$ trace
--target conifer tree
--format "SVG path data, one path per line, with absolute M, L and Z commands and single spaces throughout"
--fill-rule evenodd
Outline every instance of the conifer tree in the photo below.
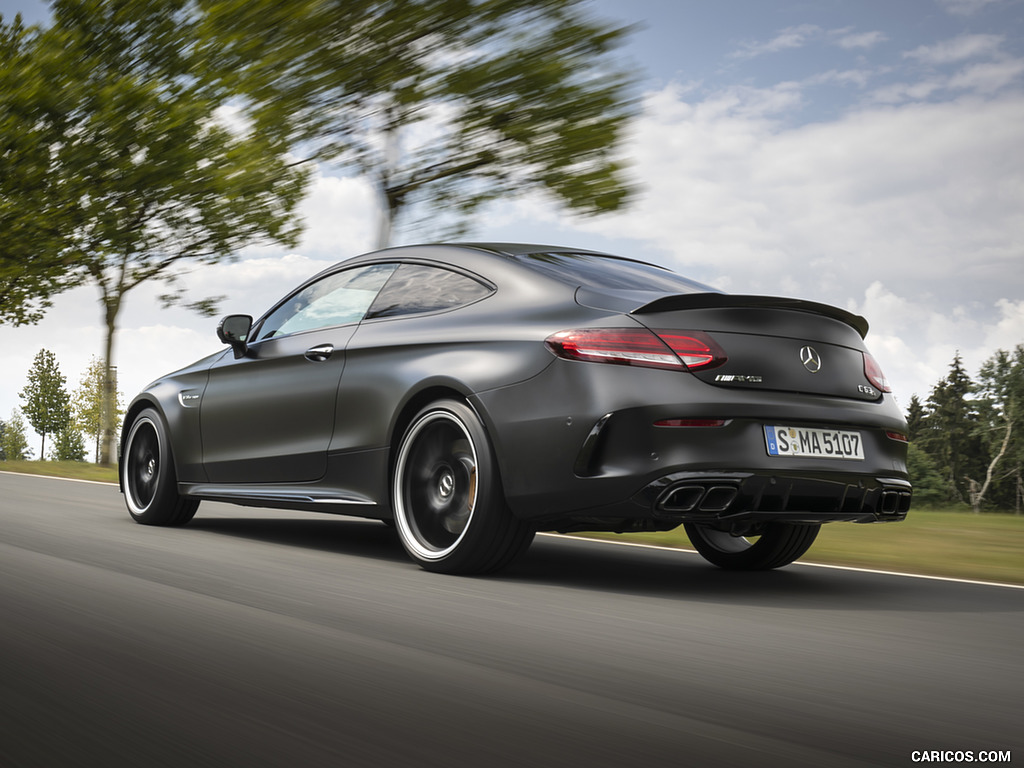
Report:
M 928 412 L 927 427 L 921 438 L 922 447 L 927 451 L 936 463 L 948 484 L 952 498 L 967 503 L 970 496 L 970 476 L 977 476 L 979 468 L 984 464 L 982 445 L 977 432 L 979 417 L 972 395 L 974 384 L 963 367 L 961 355 L 958 350 L 951 364 L 948 375 L 934 387 L 927 401 Z

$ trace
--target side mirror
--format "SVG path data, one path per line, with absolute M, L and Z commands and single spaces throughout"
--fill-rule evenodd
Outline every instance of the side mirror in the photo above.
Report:
M 218 325 L 217 330 L 218 337 L 223 343 L 228 344 L 232 347 L 236 359 L 243 357 L 247 351 L 247 339 L 252 326 L 253 318 L 248 315 L 230 315 L 223 318 Z

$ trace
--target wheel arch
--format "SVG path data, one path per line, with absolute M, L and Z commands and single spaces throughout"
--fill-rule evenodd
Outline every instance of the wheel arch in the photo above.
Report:
M 388 501 L 390 505 L 390 481 L 393 475 L 399 444 L 403 435 L 417 413 L 429 404 L 440 400 L 451 399 L 465 404 L 475 412 L 487 430 L 488 423 L 471 399 L 471 392 L 461 383 L 449 380 L 429 383 L 409 395 L 397 409 L 390 425 L 387 442 L 388 449 L 387 472 Z
M 166 425 L 167 419 L 157 400 L 148 394 L 141 394 L 129 406 L 124 416 L 118 441 L 117 457 L 118 469 L 118 483 L 120 492 L 125 492 L 121 463 L 127 437 L 134 422 L 139 413 L 150 408 L 156 410 Z

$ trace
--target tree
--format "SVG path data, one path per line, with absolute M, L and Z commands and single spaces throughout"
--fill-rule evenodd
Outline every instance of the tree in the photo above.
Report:
M 126 295 L 141 284 L 157 280 L 175 285 L 187 263 L 216 263 L 246 245 L 266 241 L 294 244 L 299 231 L 294 215 L 308 174 L 287 161 L 284 144 L 257 130 L 232 131 L 217 117 L 231 98 L 198 44 L 198 21 L 189 0 L 53 0 L 53 26 L 12 43 L 19 55 L 0 64 L 6 71 L 0 80 L 18 91 L 13 101 L 31 108 L 4 115 L 3 130 L 23 133 L 22 142 L 47 148 L 32 157 L 37 167 L 26 173 L 43 186 L 23 197 L 16 186 L 6 188 L 17 225 L 38 214 L 30 204 L 40 196 L 49 202 L 47 226 L 53 235 L 34 242 L 29 225 L 13 229 L 20 239 L 14 245 L 6 231 L 3 245 L 26 258 L 29 266 L 56 261 L 68 265 L 72 279 L 98 287 L 105 332 L 103 366 L 105 373 L 100 463 L 109 464 L 114 453 L 115 387 L 111 375 L 118 318 Z M 181 291 L 172 290 L 164 297 L 168 303 L 184 301 Z M 210 301 L 186 305 L 209 312 Z
M 2 438 L 2 450 L 5 461 L 20 461 L 30 458 L 31 454 L 26 437 L 24 423 L 18 409 L 14 409 L 10 419 L 5 423 Z
M 103 419 L 104 389 L 107 376 L 103 361 L 93 356 L 72 397 L 72 410 L 76 422 L 83 432 L 94 440 L 94 461 L 99 463 L 101 439 L 103 432 Z M 111 378 L 114 383 L 114 422 L 118 424 L 125 413 L 121 395 L 116 386 L 116 370 L 111 372 Z
M 909 476 L 913 486 L 913 493 L 914 503 L 927 506 L 940 504 L 948 499 L 949 495 L 946 483 L 930 456 L 921 448 L 912 443 L 908 447 L 907 463 Z
M 76 279 L 60 246 L 62 239 L 61 222 L 66 220 L 69 202 L 65 189 L 49 183 L 50 149 L 57 145 L 66 126 L 60 121 L 55 90 L 25 85 L 24 74 L 37 66 L 46 66 L 37 50 L 39 29 L 25 27 L 19 15 L 7 26 L 0 15 L 0 232 L 5 233 L 0 249 L 0 323 L 18 324 L 36 322 L 50 303 L 50 296 L 74 284 Z
M 976 476 L 983 461 L 983 451 L 977 430 L 979 417 L 972 398 L 973 384 L 963 367 L 959 352 L 957 352 L 945 379 L 936 384 L 927 401 L 928 412 L 925 429 L 920 438 L 921 447 L 930 455 L 942 472 L 950 490 L 951 497 L 960 501 L 968 501 L 970 492 L 968 476 Z
M 86 451 L 82 433 L 72 420 L 63 430 L 56 433 L 54 443 L 53 458 L 58 461 L 84 461 Z
M 66 428 L 70 420 L 70 398 L 65 388 L 66 378 L 60 373 L 59 366 L 52 352 L 42 349 L 36 356 L 28 375 L 28 382 L 20 395 L 24 402 L 23 411 L 29 423 L 42 439 L 40 458 L 45 458 L 45 443 L 47 434 L 59 433 Z
M 252 116 L 260 128 L 370 179 L 381 199 L 378 247 L 388 245 L 395 221 L 416 207 L 434 222 L 445 218 L 455 231 L 463 228 L 466 216 L 496 197 L 541 189 L 578 213 L 597 214 L 620 208 L 630 196 L 616 149 L 633 108 L 628 94 L 633 77 L 611 55 L 629 31 L 593 21 L 582 11 L 583 0 L 350 0 L 327 3 L 316 0 L 198 0 L 206 15 L 207 54 L 232 85 L 249 95 Z
M 911 442 L 917 440 L 922 434 L 926 426 L 927 411 L 915 392 L 912 396 L 907 411 L 908 436 Z
M 978 433 L 987 450 L 985 454 L 989 457 L 982 482 L 970 477 L 970 502 L 975 513 L 979 512 L 996 476 L 997 467 L 1004 458 L 1021 454 L 1021 432 L 1024 427 L 1024 345 L 1017 345 L 1013 354 L 1000 349 L 982 365 L 974 391 L 978 395 L 980 418 Z M 1020 463 L 1018 459 L 1015 467 L 1019 486 Z

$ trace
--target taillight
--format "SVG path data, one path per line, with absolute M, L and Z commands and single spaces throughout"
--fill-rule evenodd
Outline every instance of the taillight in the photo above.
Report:
M 687 331 L 655 330 L 654 332 L 666 343 L 686 365 L 690 370 L 700 368 L 705 369 L 721 366 L 728 360 L 724 351 L 708 334 L 698 331 Z
M 870 353 L 864 351 L 864 373 L 868 381 L 876 388 L 882 392 L 888 393 L 892 391 L 888 380 L 877 362 Z
M 561 331 L 546 339 L 547 346 L 558 356 L 566 359 L 677 370 L 716 367 L 727 360 L 725 353 L 707 334 L 698 331 L 650 330 L 644 328 L 586 329 Z

